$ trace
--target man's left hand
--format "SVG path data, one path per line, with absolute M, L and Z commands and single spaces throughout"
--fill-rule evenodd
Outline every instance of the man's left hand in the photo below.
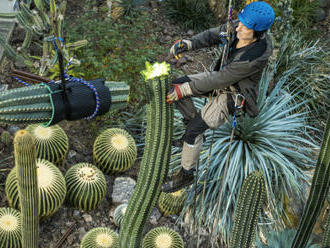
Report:
M 167 103 L 171 103 L 175 101 L 177 101 L 185 97 L 193 95 L 192 94 L 192 93 L 189 83 L 185 82 L 187 83 L 179 84 L 173 84 L 173 86 L 171 90 L 169 92 L 166 97 L 166 101 Z

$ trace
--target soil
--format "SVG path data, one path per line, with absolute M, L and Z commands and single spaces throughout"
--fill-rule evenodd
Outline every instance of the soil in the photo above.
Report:
M 40 223 L 40 238 L 39 247 L 43 248 L 48 247 L 53 248 L 60 239 L 70 227 L 74 224 L 73 228 L 69 235 L 65 240 L 61 247 L 79 247 L 82 238 L 86 232 L 95 227 L 106 226 L 118 231 L 118 228 L 114 225 L 112 216 L 115 206 L 111 200 L 111 190 L 115 176 L 106 176 L 108 189 L 106 197 L 98 207 L 92 211 L 86 212 L 75 209 L 65 204 L 52 216 Z M 59 124 L 65 131 L 69 138 L 69 152 L 66 160 L 64 164 L 60 169 L 64 173 L 73 165 L 80 162 L 86 162 L 93 163 L 92 152 L 93 143 L 96 137 L 95 131 L 91 127 L 91 122 L 86 120 L 80 120 L 78 121 L 63 121 Z M 181 70 L 185 74 L 191 74 L 210 69 L 216 56 L 216 49 L 202 49 L 192 52 L 187 52 L 181 59 L 177 60 L 166 54 L 161 55 L 157 61 L 166 61 L 170 63 L 173 68 Z M 183 38 L 188 38 L 194 35 L 193 31 L 185 31 L 173 24 L 162 14 L 157 5 L 157 1 L 152 1 L 152 4 L 146 6 L 153 19 L 156 23 L 164 28 L 159 38 L 160 43 L 169 48 L 175 40 Z M 12 144 L 6 145 L 0 142 L 0 207 L 8 207 L 8 202 L 4 190 L 4 185 L 6 176 L 14 165 Z M 177 216 L 166 217 L 159 215 L 156 221 L 148 222 L 145 228 L 145 233 L 156 226 L 168 226 L 179 232 L 182 236 L 185 243 L 185 247 L 196 247 L 196 243 L 192 238 L 190 233 L 180 225 L 176 224 Z M 10 72 L 12 65 L 16 68 L 24 70 L 25 68 L 17 64 L 13 65 L 5 59 L 0 67 L 0 83 L 7 84 L 9 89 L 23 86 L 11 78 Z M 66 17 L 79 18 L 84 1 L 68 1 L 68 6 Z M 131 169 L 119 176 L 128 176 L 136 180 L 138 175 L 140 159 L 139 159 Z M 23 39 L 21 30 L 17 27 L 14 32 L 11 44 L 21 44 Z M 16 130 L 24 128 L 24 125 L 11 126 L 9 125 L 0 125 L 0 134 L 6 129 L 12 133 Z M 31 53 L 37 53 L 38 48 L 32 48 Z M 1 171 L 1 168 L 7 168 L 6 171 Z M 208 247 L 206 244 L 199 247 Z M 143 151 L 139 151 L 140 157 Z

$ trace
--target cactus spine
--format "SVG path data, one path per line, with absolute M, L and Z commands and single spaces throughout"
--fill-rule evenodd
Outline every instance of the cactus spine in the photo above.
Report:
M 167 227 L 158 227 L 153 229 L 148 232 L 143 240 L 142 248 L 184 248 L 184 243 L 180 235 L 175 231 Z
M 137 151 L 135 142 L 132 136 L 126 131 L 122 129 L 118 128 L 110 128 L 101 133 L 96 139 L 94 143 L 93 150 L 93 154 L 95 163 L 104 173 L 109 174 L 112 172 L 123 172 L 129 169 L 134 163 L 137 155 Z
M 32 134 L 36 141 L 36 149 L 38 158 L 48 160 L 48 161 L 57 165 L 61 165 L 63 162 L 68 151 L 69 147 L 68 137 L 64 131 L 59 125 L 55 125 L 48 127 L 44 127 L 38 124 L 34 124 L 26 127 L 26 130 Z
M 35 146 L 34 139 L 26 130 L 20 130 L 16 132 L 14 140 L 14 147 L 15 165 L 17 169 L 17 175 L 19 191 L 19 196 L 21 204 L 22 222 L 22 248 L 38 248 L 39 227 L 38 206 L 38 188 L 37 179 L 36 156 Z
M 263 174 L 257 171 L 250 174 L 244 181 L 242 188 L 240 192 L 238 202 L 235 211 L 235 218 L 230 247 L 235 248 L 239 247 L 242 248 L 247 248 L 252 247 L 252 245 L 255 240 L 257 221 L 262 205 L 265 199 L 265 183 Z
M 47 85 L 43 84 L 9 90 L 0 93 L 0 123 L 9 124 L 18 124 L 22 123 L 26 124 L 41 123 L 47 123 L 51 120 L 53 109 L 51 101 L 51 95 Z M 121 108 L 126 105 L 129 92 L 129 86 L 123 82 L 105 82 L 105 86 L 109 88 L 112 96 L 112 100 L 111 109 L 113 110 Z
M 10 208 L 0 208 L 0 247 L 7 248 L 20 248 L 22 247 L 21 238 L 22 238 L 21 231 L 21 216 L 20 212 L 14 209 Z
M 169 65 L 156 63 L 152 66 L 147 63 L 147 70 L 143 72 L 147 83 L 147 87 L 150 99 L 147 105 L 147 120 L 146 143 L 139 173 L 137 184 L 129 202 L 120 232 L 120 248 L 136 248 L 141 246 L 143 228 L 150 215 L 151 211 L 156 204 L 160 193 L 160 187 L 167 172 L 171 149 L 171 143 L 173 119 L 173 106 L 165 102 L 166 93 L 169 86 L 166 77 L 169 70 Z M 159 74 L 154 73 L 161 71 Z
M 313 178 L 309 196 L 303 214 L 302 218 L 292 245 L 292 248 L 299 248 L 304 247 L 308 241 L 312 231 L 315 223 L 319 215 L 323 205 L 328 195 L 329 190 L 330 186 L 330 115 L 328 118 L 324 133 L 322 144 L 316 167 Z

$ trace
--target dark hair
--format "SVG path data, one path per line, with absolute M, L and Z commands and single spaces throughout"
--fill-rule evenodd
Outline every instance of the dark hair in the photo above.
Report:
M 258 40 L 261 38 L 266 31 L 267 30 L 263 31 L 254 31 L 254 36 L 253 34 L 254 38 L 256 38 Z

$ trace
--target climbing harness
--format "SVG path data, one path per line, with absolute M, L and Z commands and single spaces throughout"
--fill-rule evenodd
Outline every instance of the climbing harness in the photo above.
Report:
M 47 41 L 52 42 L 58 57 L 60 73 L 60 81 L 54 81 L 54 80 L 46 82 L 50 89 L 51 100 L 54 106 L 51 120 L 46 124 L 47 126 L 55 124 L 64 119 L 69 120 L 75 120 L 84 118 L 89 120 L 98 115 L 101 115 L 109 111 L 111 102 L 110 90 L 104 84 L 104 79 L 97 79 L 92 81 L 88 81 L 68 75 L 67 72 L 72 61 L 72 57 L 69 61 L 65 69 L 63 65 L 63 56 L 61 51 L 56 42 L 58 39 L 64 48 L 64 40 L 59 37 L 52 37 L 47 39 Z M 34 75 L 32 76 L 27 73 L 23 73 L 15 71 L 14 76 L 15 79 L 27 86 L 30 85 L 18 78 L 22 75 L 24 80 L 25 79 L 33 78 L 31 81 L 40 81 L 42 77 Z

